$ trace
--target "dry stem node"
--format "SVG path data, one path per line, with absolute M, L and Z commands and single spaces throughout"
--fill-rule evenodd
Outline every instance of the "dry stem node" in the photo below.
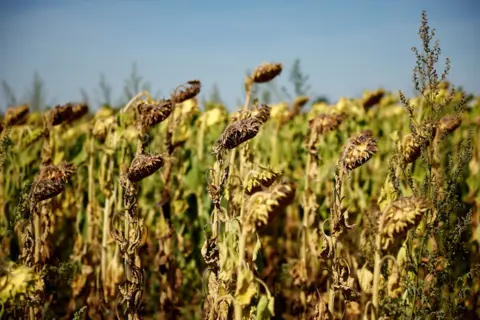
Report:
M 133 160 L 128 170 L 127 175 L 128 179 L 133 182 L 138 182 L 142 180 L 151 175 L 157 171 L 164 165 L 164 161 L 162 155 L 153 155 L 137 154 Z
M 343 169 L 347 173 L 362 165 L 372 158 L 372 156 L 378 151 L 377 145 L 377 141 L 372 136 L 371 131 L 367 130 L 361 132 L 354 136 L 350 138 L 344 150 L 341 155 L 340 165 Z
M 263 83 L 268 82 L 272 80 L 279 75 L 282 71 L 283 65 L 280 63 L 263 63 L 254 69 L 253 74 L 252 72 L 251 78 L 254 83 Z

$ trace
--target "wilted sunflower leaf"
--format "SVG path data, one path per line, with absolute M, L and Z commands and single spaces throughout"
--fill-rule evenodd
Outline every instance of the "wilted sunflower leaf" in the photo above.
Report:
M 237 288 L 235 296 L 236 296 L 236 301 L 239 305 L 244 306 L 249 304 L 254 296 L 257 292 L 257 289 L 254 280 L 254 276 L 253 272 L 247 269 L 243 269 L 241 273 L 238 275 L 239 279 L 240 286 Z

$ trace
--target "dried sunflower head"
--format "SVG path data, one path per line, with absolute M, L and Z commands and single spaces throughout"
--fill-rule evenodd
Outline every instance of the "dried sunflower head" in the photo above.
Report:
M 364 98 L 362 103 L 364 108 L 367 109 L 368 109 L 378 104 L 381 100 L 385 94 L 385 90 L 383 89 L 379 89 L 364 96 Z
M 187 100 L 194 98 L 200 93 L 201 89 L 201 82 L 198 80 L 191 80 L 187 82 L 187 86 L 183 86 L 183 90 L 180 90 L 174 93 L 172 100 L 173 100 L 177 103 L 181 103 Z
M 142 180 L 151 175 L 157 171 L 164 165 L 164 161 L 162 155 L 153 155 L 137 154 L 131 163 L 129 168 L 127 172 L 127 176 L 130 181 L 134 182 L 138 182 Z
M 237 147 L 241 144 L 255 137 L 258 133 L 263 122 L 255 117 L 250 117 L 232 123 L 225 129 L 218 141 L 215 150 L 216 154 L 225 149 L 229 150 Z
M 72 117 L 73 113 L 73 104 L 69 103 L 68 103 L 64 105 L 58 105 L 53 108 L 48 112 L 47 116 L 52 126 L 56 126 L 62 124 L 62 123 L 67 121 Z
M 296 110 L 300 109 L 307 104 L 310 99 L 308 96 L 298 96 L 300 97 L 296 97 L 293 102 L 293 109 Z
M 383 213 L 384 217 L 383 229 L 381 231 L 382 242 L 385 250 L 396 238 L 403 236 L 412 226 L 417 225 L 429 207 L 428 203 L 424 198 L 408 197 L 403 197 L 394 201 L 391 206 L 387 207 Z
M 401 148 L 401 153 L 403 160 L 404 158 L 405 163 L 411 163 L 417 159 L 420 156 L 421 152 L 421 147 L 418 141 L 415 141 L 415 140 L 412 134 L 408 134 L 406 135 L 405 135 L 402 141 Z
M 270 187 L 273 183 L 279 179 L 282 173 L 267 167 L 260 166 L 260 167 L 254 170 L 251 174 L 245 186 L 245 192 L 247 195 L 251 195 L 257 192 L 263 190 L 261 189 Z
M 285 183 L 275 185 L 269 190 L 262 192 L 258 192 L 252 195 L 247 204 L 247 212 L 245 219 L 246 224 L 245 227 L 253 229 L 258 228 L 262 228 L 268 225 L 281 211 L 285 207 L 292 203 L 295 197 L 295 189 L 293 185 Z
M 321 114 L 317 116 L 313 119 L 309 121 L 309 130 L 321 135 L 328 133 L 337 129 L 346 118 L 346 113 L 333 113 L 331 114 Z
M 25 122 L 26 118 L 29 113 L 29 106 L 25 104 L 16 107 L 12 107 L 7 109 L 5 116 L 4 123 L 5 121 L 5 126 L 12 126 L 21 124 Z
M 450 133 L 454 132 L 457 128 L 459 128 L 462 122 L 461 118 L 459 116 L 451 115 L 450 116 L 446 116 L 440 119 L 439 122 L 438 127 L 440 131 L 446 133 Z
M 372 136 L 371 131 L 363 131 L 350 138 L 344 150 L 341 155 L 340 164 L 344 171 L 349 172 L 362 165 L 372 158 L 372 157 L 377 151 L 377 141 Z
M 268 82 L 272 80 L 276 77 L 282 72 L 283 66 L 281 63 L 264 63 L 255 68 L 251 76 L 252 81 L 256 83 L 263 83 Z
M 270 117 L 271 109 L 268 105 L 262 104 L 258 107 L 255 117 L 263 123 L 264 123 L 268 121 Z
M 68 180 L 72 177 L 76 170 L 75 165 L 67 163 L 63 163 L 57 166 L 49 165 L 42 168 L 39 175 L 36 179 L 34 183 L 30 192 L 30 196 L 34 203 L 52 198 L 63 192 L 63 191 Z
M 143 128 L 147 129 L 163 121 L 169 117 L 173 110 L 173 102 L 169 99 L 164 100 L 158 100 L 150 102 L 143 100 L 139 102 L 137 106 L 140 117 L 140 122 Z
M 72 106 L 72 113 L 70 118 L 69 121 L 72 122 L 81 118 L 88 113 L 89 109 L 88 105 L 84 103 L 80 103 Z

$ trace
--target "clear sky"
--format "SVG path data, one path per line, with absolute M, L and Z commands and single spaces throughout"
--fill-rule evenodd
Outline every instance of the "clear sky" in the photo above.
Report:
M 226 1 L 82 0 L 43 1 L 37 0 L 1 0 L 0 8 L 0 80 L 5 80 L 12 86 L 19 97 L 23 96 L 31 84 L 34 72 L 38 71 L 45 81 L 49 103 L 63 103 L 81 98 L 80 89 L 84 88 L 93 99 L 98 88 L 100 74 L 104 73 L 113 90 L 114 103 L 121 98 L 125 79 L 131 72 L 133 62 L 137 63 L 139 73 L 152 83 L 152 91 L 167 94 L 177 85 L 191 79 L 201 79 L 204 92 L 207 96 L 216 82 L 223 99 L 232 109 L 243 96 L 242 85 L 245 72 L 264 61 L 275 61 L 284 63 L 286 70 L 279 79 L 279 85 L 288 84 L 288 71 L 295 58 L 300 58 L 302 68 L 310 77 L 310 83 L 315 94 L 324 94 L 333 102 L 342 96 L 358 96 L 366 89 L 375 89 L 381 86 L 390 90 L 403 89 L 412 94 L 412 69 L 416 61 L 410 47 L 422 45 L 417 35 L 422 9 L 426 9 L 431 27 L 436 28 L 443 54 L 452 58 L 450 81 L 480 95 L 480 0 L 428 0 L 284 1 Z M 0 96 L 0 106 L 5 104 L 4 96 Z

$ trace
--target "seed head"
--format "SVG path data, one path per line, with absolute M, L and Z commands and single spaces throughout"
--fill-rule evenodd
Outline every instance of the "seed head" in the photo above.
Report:
M 372 136 L 371 131 L 363 131 L 350 138 L 344 150 L 341 155 L 340 163 L 344 171 L 348 172 L 362 165 L 372 158 L 372 157 L 377 151 L 377 141 Z
M 251 197 L 247 205 L 248 213 L 245 218 L 246 222 L 246 227 L 254 229 L 255 228 L 261 228 L 267 225 L 280 213 L 283 208 L 292 203 L 295 197 L 295 188 L 289 184 L 277 184 L 270 190 L 263 192 L 257 192 Z
M 382 241 L 385 249 L 397 238 L 402 236 L 406 233 L 408 229 L 418 224 L 422 217 L 429 207 L 428 203 L 424 198 L 407 197 L 403 197 L 394 201 L 391 206 L 387 207 L 384 213 L 384 223 L 383 228 L 381 231 Z
M 310 99 L 308 96 L 300 96 L 296 98 L 295 97 L 293 104 L 293 108 L 294 110 L 298 110 L 300 109 L 307 104 Z
M 72 106 L 72 113 L 70 118 L 69 121 L 72 122 L 81 118 L 88 113 L 89 109 L 88 105 L 84 103 L 79 103 L 81 104 L 76 104 Z
M 229 150 L 237 147 L 241 144 L 255 137 L 258 133 L 263 122 L 256 117 L 250 117 L 245 119 L 239 120 L 228 125 L 217 142 L 217 146 L 215 152 L 218 153 L 222 150 L 227 149 Z
M 29 109 L 28 105 L 24 104 L 16 107 L 12 107 L 7 109 L 5 116 L 4 123 L 5 121 L 5 126 L 10 126 L 19 125 L 25 122 L 26 118 L 29 113 Z
M 112 116 L 104 117 L 106 118 L 98 117 L 95 121 L 92 130 L 92 135 L 97 139 L 101 141 L 104 141 L 110 128 L 111 127 L 115 125 L 116 121 L 116 119 L 114 115 L 110 115 Z
M 281 172 L 272 169 L 267 167 L 260 167 L 253 171 L 248 180 L 245 187 L 245 192 L 247 195 L 251 195 L 257 192 L 262 190 L 263 188 L 267 188 L 271 186 L 281 176 Z
M 368 109 L 378 104 L 381 100 L 385 94 L 385 90 L 384 89 L 380 89 L 366 95 L 363 100 L 363 107 L 366 109 Z
M 441 132 L 450 133 L 454 132 L 457 128 L 459 128 L 462 122 L 461 118 L 458 116 L 450 115 L 452 116 L 446 116 L 440 119 L 439 122 L 438 127 L 440 131 Z
M 406 135 L 405 135 L 402 141 L 401 148 L 401 153 L 405 163 L 411 163 L 413 162 L 420 156 L 421 152 L 421 146 L 417 140 L 416 142 L 412 134 L 408 134 Z
M 183 90 L 179 90 L 178 92 L 174 93 L 173 100 L 177 103 L 181 103 L 187 100 L 195 98 L 200 92 L 201 90 L 201 82 L 198 80 L 191 80 L 187 82 L 187 86 L 183 86 Z
M 55 197 L 63 191 L 68 180 L 72 177 L 76 170 L 75 166 L 72 164 L 64 163 L 57 166 L 51 165 L 43 167 L 42 168 L 39 175 L 35 181 L 33 185 L 30 193 L 30 197 L 33 201 L 35 203 Z
M 47 116 L 52 126 L 56 126 L 61 124 L 66 121 L 70 120 L 73 114 L 73 104 L 69 103 L 68 103 L 64 105 L 58 105 L 53 108 L 48 112 Z
M 309 130 L 316 133 L 321 135 L 326 134 L 337 129 L 346 118 L 346 113 L 333 113 L 331 114 L 321 114 L 317 116 L 313 119 L 309 121 Z
M 128 179 L 133 182 L 138 182 L 142 180 L 151 175 L 157 171 L 163 166 L 164 162 L 162 155 L 153 155 L 137 154 L 130 165 L 127 174 Z
M 282 71 L 283 65 L 280 63 L 264 63 L 255 68 L 251 76 L 252 81 L 256 83 L 263 83 L 268 82 L 272 80 L 279 75 Z
M 255 115 L 256 118 L 263 123 L 267 122 L 270 117 L 271 109 L 268 105 L 262 104 L 258 107 L 257 113 Z
M 154 101 L 150 103 L 147 101 L 141 100 L 137 106 L 140 116 L 140 120 L 141 124 L 145 129 L 153 126 L 165 120 L 169 117 L 172 112 L 173 108 L 173 102 L 169 99 L 164 100 L 160 100 Z

